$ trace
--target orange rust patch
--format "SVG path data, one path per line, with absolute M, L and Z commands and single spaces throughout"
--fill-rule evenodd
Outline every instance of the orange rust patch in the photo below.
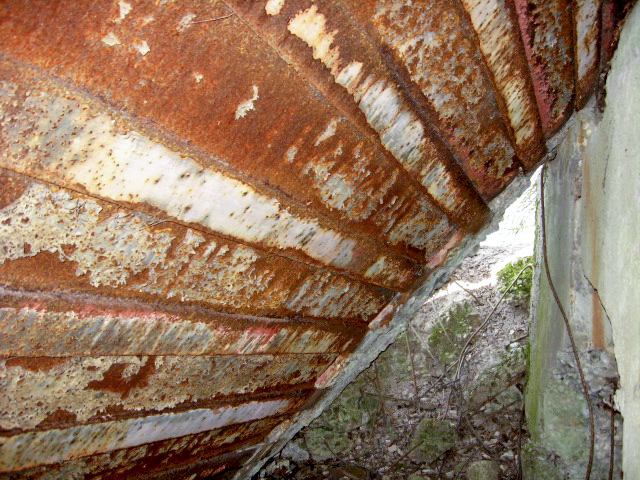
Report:
M 20 367 L 33 372 L 47 372 L 56 366 L 61 365 L 67 362 L 70 359 L 66 357 L 18 357 L 14 358 L 11 358 L 6 361 L 6 367 Z
M 153 375 L 155 371 L 154 357 L 148 357 L 147 360 L 137 373 L 130 376 L 123 375 L 126 368 L 131 364 L 123 363 L 117 363 L 110 366 L 108 370 L 104 373 L 103 379 L 99 381 L 92 381 L 87 384 L 87 388 L 95 390 L 104 390 L 122 394 L 122 398 L 126 398 L 131 390 L 136 387 L 141 388 L 145 387 L 148 383 L 149 377 Z

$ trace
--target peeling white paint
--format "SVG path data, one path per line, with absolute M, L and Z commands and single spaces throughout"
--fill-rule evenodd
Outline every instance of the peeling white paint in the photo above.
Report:
M 285 1 L 286 0 L 268 0 L 265 6 L 265 10 L 268 15 L 274 16 L 279 14 L 284 5 Z
M 191 27 L 193 21 L 195 17 L 196 19 L 196 15 L 192 13 L 190 13 L 182 17 L 176 28 L 177 31 L 181 33 L 185 31 Z
M 421 120 L 413 111 L 395 85 L 372 75 L 364 76 L 365 64 L 356 60 L 351 61 L 342 68 L 339 46 L 331 47 L 339 30 L 328 31 L 326 17 L 314 5 L 306 10 L 297 14 L 288 24 L 289 32 L 301 39 L 312 49 L 314 58 L 321 61 L 331 72 L 337 83 L 343 86 L 351 94 L 372 127 L 378 132 L 385 148 L 409 171 L 418 176 L 422 183 L 440 206 L 447 210 L 467 208 L 465 201 L 451 193 L 460 191 L 455 178 L 438 160 L 446 160 L 439 158 L 436 148 L 425 133 Z
M 338 120 L 332 119 L 327 126 L 320 136 L 315 140 L 314 146 L 318 146 L 324 141 L 335 135 L 337 127 Z
M 258 88 L 255 84 L 252 89 L 253 94 L 251 98 L 239 104 L 236 110 L 235 115 L 235 119 L 237 120 L 245 117 L 248 112 L 254 110 L 254 103 L 259 97 L 258 90 L 259 92 Z
M 598 17 L 600 5 L 600 0 L 577 0 L 575 3 L 575 15 L 577 54 L 578 80 L 585 80 L 591 70 L 596 69 L 599 35 L 597 34 L 598 24 Z
M 293 163 L 294 160 L 298 151 L 298 149 L 294 144 L 287 149 L 285 156 L 286 154 L 286 159 L 288 163 Z
M 25 100 L 23 113 L 4 119 L 9 125 L 0 134 L 10 147 L 0 153 L 0 164 L 13 168 L 35 169 L 48 176 L 52 174 L 65 184 L 80 184 L 91 194 L 118 202 L 145 203 L 161 210 L 182 222 L 196 223 L 227 236 L 251 243 L 260 243 L 267 247 L 298 250 L 323 264 L 363 274 L 369 266 L 362 264 L 362 258 L 367 258 L 373 265 L 379 255 L 353 237 L 320 224 L 317 219 L 293 214 L 276 199 L 258 192 L 250 185 L 209 168 L 205 168 L 198 162 L 134 132 L 124 133 L 118 131 L 108 115 L 93 113 L 73 101 L 59 97 L 49 98 L 40 94 L 33 94 Z M 398 270 L 370 280 L 385 284 L 411 274 L 406 266 Z M 38 148 L 47 149 L 51 154 L 43 164 Z M 21 149 L 24 144 L 32 146 L 29 154 Z M 63 124 L 63 129 L 51 128 L 55 122 Z M 361 253 L 356 257 L 352 254 L 357 247 Z M 11 94 L 3 100 L 12 103 Z M 73 129 L 74 137 L 68 136 Z
M 507 108 L 508 117 L 516 138 L 516 145 L 520 148 L 526 148 L 535 138 L 538 116 L 537 104 L 527 85 L 525 79 L 530 77 L 529 70 L 523 71 L 512 61 L 519 55 L 517 47 L 521 42 L 518 26 L 508 14 L 509 8 L 505 5 L 504 0 L 462 0 L 480 40 L 480 47 L 489 67 L 495 78 L 497 88 L 504 100 Z
M 329 33 L 326 29 L 326 18 L 323 14 L 318 12 L 318 7 L 314 5 L 304 11 L 298 13 L 295 17 L 291 19 L 288 25 L 288 31 L 295 35 L 307 43 L 312 48 L 313 54 L 313 58 L 321 60 L 332 72 L 335 76 L 339 68 L 340 52 L 338 47 L 330 48 L 338 31 L 337 29 Z
M 264 322 L 255 328 L 248 326 L 244 329 L 233 330 L 222 323 L 215 323 L 156 312 L 142 311 L 125 312 L 99 311 L 89 315 L 82 315 L 72 311 L 59 312 L 39 309 L 2 307 L 0 311 L 0 354 L 7 356 L 63 356 L 78 355 L 82 356 L 153 355 L 186 355 L 190 356 L 243 354 L 248 355 L 264 353 L 310 354 L 343 351 L 340 333 L 324 329 L 312 329 L 287 325 L 265 326 Z M 52 336 L 52 324 L 55 332 Z
M 121 43 L 119 39 L 117 37 L 113 32 L 111 32 L 101 39 L 101 40 L 105 45 L 110 46 L 120 45 Z
M 115 21 L 118 23 L 125 19 L 128 14 L 132 11 L 132 6 L 128 3 L 123 0 L 119 0 L 118 4 L 119 8 L 119 18 Z
M 234 355 L 208 356 L 106 356 L 61 358 L 60 362 L 45 370 L 31 369 L 0 360 L 0 378 L 13 380 L 0 391 L 0 428 L 9 429 L 31 430 L 60 408 L 76 416 L 76 421 L 83 423 L 111 407 L 118 406 L 127 411 L 162 410 L 176 407 L 182 403 L 202 401 L 221 396 L 249 394 L 268 386 L 276 387 L 284 382 L 294 370 L 300 373 L 293 384 L 313 381 L 337 354 L 311 356 L 305 355 L 249 355 L 241 359 Z M 118 374 L 123 381 L 140 374 L 142 369 L 149 366 L 152 361 L 153 368 L 142 374 L 146 377 L 124 393 L 97 386 L 115 368 L 123 369 Z M 190 379 L 188 383 L 175 387 L 186 378 Z M 245 378 L 251 378 L 252 382 L 248 384 Z
M 198 409 L 180 413 L 155 415 L 132 419 L 77 426 L 65 429 L 57 429 L 38 431 L 1 438 L 0 443 L 0 469 L 7 471 L 18 467 L 27 468 L 38 465 L 54 463 L 96 453 L 106 452 L 206 431 L 237 423 L 242 423 L 284 413 L 292 407 L 296 400 L 284 399 L 260 402 L 256 401 L 230 407 L 224 407 L 216 410 Z
M 150 51 L 150 47 L 146 41 L 143 41 L 136 43 L 133 45 L 134 49 L 138 51 L 142 56 L 144 56 Z

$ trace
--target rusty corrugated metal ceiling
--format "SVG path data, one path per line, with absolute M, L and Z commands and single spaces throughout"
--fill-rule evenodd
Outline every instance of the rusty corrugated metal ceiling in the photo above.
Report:
M 274 429 L 314 402 L 364 337 L 387 322 L 394 309 L 434 271 L 459 242 L 482 227 L 491 215 L 487 204 L 521 172 L 531 170 L 545 154 L 545 142 L 589 96 L 610 54 L 618 6 L 598 0 L 497 0 L 357 1 L 353 0 L 185 1 L 177 0 L 3 1 L 0 5 L 0 469 L 9 478 L 225 478 L 266 454 Z

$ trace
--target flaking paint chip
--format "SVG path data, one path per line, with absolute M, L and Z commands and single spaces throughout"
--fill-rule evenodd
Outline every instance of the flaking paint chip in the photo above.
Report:
M 258 92 L 258 88 L 255 84 L 252 88 L 253 92 L 253 96 L 249 99 L 241 103 L 237 108 L 235 114 L 235 120 L 245 117 L 248 112 L 254 110 L 254 103 L 259 97 Z
M 142 55 L 144 56 L 150 51 L 150 47 L 146 41 L 142 41 L 142 42 L 134 44 L 134 48 Z
M 121 44 L 120 40 L 118 39 L 116 35 L 111 32 L 101 39 L 101 40 L 105 45 L 109 46 L 113 46 Z
M 265 10 L 268 15 L 274 16 L 279 14 L 283 6 L 284 6 L 285 0 L 268 0 L 268 1 L 265 6 Z
M 122 0 L 118 1 L 119 11 L 119 17 L 116 22 L 119 22 L 125 19 L 127 15 L 131 12 L 132 8 L 131 4 L 128 3 Z

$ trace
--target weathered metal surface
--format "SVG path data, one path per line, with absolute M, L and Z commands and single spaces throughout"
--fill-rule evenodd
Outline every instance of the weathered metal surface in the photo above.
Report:
M 301 412 L 323 395 L 345 368 L 358 344 L 375 345 L 373 337 L 457 247 L 488 220 L 487 202 L 512 180 L 520 166 L 534 167 L 544 149 L 544 137 L 559 128 L 572 108 L 572 92 L 579 107 L 591 90 L 599 67 L 611 54 L 617 17 L 609 3 L 600 13 L 600 0 L 510 2 L 502 0 L 422 1 L 367 0 L 230 0 L 226 2 L 108 0 L 77 2 L 11 0 L 0 3 L 0 434 L 0 471 L 8 478 L 232 478 L 241 467 L 265 455 Z
M 315 380 L 335 360 L 335 355 L 251 355 L 241 359 L 231 356 L 120 356 L 98 357 L 14 357 L 0 362 L 0 434 L 4 431 L 25 431 L 33 429 L 59 428 L 60 422 L 56 417 L 57 412 L 63 411 L 67 423 L 118 420 L 148 412 L 159 412 L 187 406 L 193 408 L 225 397 L 313 387 Z
M 526 168 L 532 168 L 540 159 L 545 149 L 542 130 L 535 97 L 531 84 L 531 78 L 514 7 L 508 0 L 461 0 L 477 34 L 481 50 L 495 82 L 496 87 L 501 96 L 515 139 L 516 152 Z
M 3 82 L 0 105 L 3 110 L 2 121 L 7 126 L 1 131 L 0 142 L 4 146 L 0 159 L 0 166 L 52 181 L 70 188 L 80 188 L 88 193 L 162 217 L 208 230 L 240 242 L 296 256 L 301 260 L 327 266 L 393 289 L 406 289 L 417 277 L 414 261 L 381 248 L 369 240 L 343 231 L 305 212 L 300 206 L 260 191 L 252 185 L 200 164 L 195 160 L 152 140 L 133 130 L 123 130 L 111 115 L 94 110 L 75 96 L 51 95 L 42 91 L 19 90 L 13 82 Z M 436 246 L 452 229 L 443 219 L 434 226 L 433 231 L 417 240 L 425 247 L 432 239 Z M 412 235 L 411 226 L 402 220 L 395 231 Z M 192 244 L 183 247 L 192 250 L 203 242 L 198 238 L 191 238 Z M 422 213 L 428 216 L 430 211 L 426 208 Z
M 0 284 L 29 289 L 35 285 L 53 290 L 110 293 L 152 301 L 160 299 L 173 303 L 191 303 L 238 313 L 265 315 L 298 315 L 359 320 L 368 320 L 374 317 L 391 298 L 391 292 L 285 258 L 267 255 L 261 251 L 171 223 L 159 223 L 153 218 L 89 197 L 38 182 L 30 182 L 17 198 L 0 210 Z
M 363 9 L 361 2 L 350 0 L 351 11 L 361 11 L 361 16 L 371 18 L 379 35 L 407 69 L 412 81 L 416 83 L 430 102 L 436 114 L 436 120 L 458 154 L 465 172 L 482 194 L 491 197 L 500 191 L 511 180 L 518 166 L 513 147 L 480 52 L 474 41 L 474 33 L 460 4 L 441 0 L 400 3 L 389 0 L 376 2 L 375 10 Z
M 0 438 L 0 471 L 13 471 L 45 464 L 53 464 L 65 460 L 127 448 L 208 431 L 227 426 L 293 412 L 303 405 L 304 397 L 287 397 L 261 401 L 252 401 L 242 404 L 211 409 L 201 408 L 174 413 L 169 413 L 112 421 L 23 433 Z
M 228 456 L 219 455 L 233 448 L 239 448 L 249 443 L 259 442 L 281 421 L 283 417 L 275 417 L 217 429 L 203 433 L 195 434 L 115 451 L 76 459 L 55 464 L 27 469 L 11 474 L 0 475 L 0 478 L 8 480 L 44 480 L 66 478 L 114 479 L 119 478 L 140 478 L 146 475 L 154 475 L 156 479 L 163 471 L 178 465 L 190 465 L 195 463 L 198 469 L 206 471 L 202 464 L 211 462 L 215 465 L 221 460 L 229 460 Z M 238 466 L 254 453 L 254 449 L 243 449 L 240 453 L 240 462 L 229 462 L 227 469 Z
M 426 119 L 427 112 L 416 103 L 402 86 L 402 80 L 389 65 L 372 40 L 349 12 L 338 2 L 327 0 L 314 1 L 300 0 L 283 3 L 280 8 L 267 11 L 267 3 L 244 0 L 231 0 L 230 4 L 241 18 L 246 21 L 289 61 L 312 80 L 315 86 L 340 108 L 348 118 L 369 132 L 410 175 L 417 180 L 445 213 L 459 226 L 468 230 L 475 230 L 486 218 L 486 207 L 479 196 L 474 190 L 441 140 L 436 128 Z
M 543 130 L 546 136 L 550 136 L 561 126 L 571 113 L 574 83 L 573 32 L 572 2 L 565 0 L 515 0 L 515 5 L 518 15 L 518 19 L 530 68 Z
M 175 2 L 157 6 L 150 2 L 132 2 L 125 19 L 117 23 L 118 13 L 113 2 L 67 3 L 55 6 L 46 1 L 41 7 L 25 5 L 25 13 L 14 7 L 14 14 L 23 17 L 20 24 L 0 24 L 0 35 L 11 55 L 49 67 L 57 64 L 56 72 L 99 95 L 108 95 L 108 102 L 149 120 L 167 132 L 191 143 L 242 174 L 270 185 L 332 219 L 332 229 L 356 228 L 370 239 L 378 238 L 403 253 L 417 249 L 424 258 L 437 250 L 422 240 L 445 228 L 443 215 L 395 166 L 384 159 L 382 153 L 335 110 L 320 99 L 285 62 L 234 16 L 210 24 L 196 21 L 229 12 L 222 4 L 188 4 L 188 11 Z M 311 225 L 292 227 L 283 207 L 275 210 L 272 198 L 262 200 L 271 204 L 259 212 L 257 198 L 244 197 L 244 203 L 255 205 L 252 233 L 244 224 L 223 232 L 245 241 L 262 241 L 270 247 L 298 250 Z M 78 131 L 73 139 L 76 154 L 105 158 L 110 150 L 117 158 L 125 147 L 150 148 L 134 136 L 125 140 L 87 134 L 92 130 L 112 137 L 97 117 L 89 130 Z M 185 202 L 197 202 L 202 194 L 192 183 L 208 180 L 201 188 L 214 186 L 209 170 L 216 159 L 202 156 L 184 161 L 171 160 L 184 176 L 180 195 L 195 190 Z M 179 219 L 212 226 L 192 204 L 190 212 Z M 56 19 L 68 15 L 77 19 L 74 39 Z M 44 18 L 50 27 L 28 31 L 29 46 L 23 40 L 27 32 L 20 27 L 40 25 Z M 320 233 L 301 249 L 309 255 L 314 243 L 328 241 Z M 166 185 L 175 180 L 166 175 L 154 188 L 167 196 Z M 135 48 L 145 41 L 150 50 L 143 55 Z M 73 128 L 79 119 L 75 110 L 68 113 Z M 102 191 L 115 185 L 99 177 Z M 268 232 L 282 232 L 278 239 L 271 239 Z M 235 223 L 248 217 L 235 212 Z M 310 255 L 323 262 L 332 263 L 324 256 Z M 264 212 L 271 221 L 254 218 Z M 84 41 L 82 50 L 76 49 L 76 41 Z M 141 171 L 138 187 L 146 182 Z M 66 112 L 66 104 L 52 110 Z M 275 215 L 280 215 L 279 225 L 273 225 Z M 128 173 L 139 168 L 130 163 Z M 59 128 L 58 135 L 72 134 Z M 226 203 L 243 204 L 237 198 Z M 381 203 L 395 208 L 379 209 Z M 296 242 L 283 242 L 285 235 Z M 51 118 L 48 125 L 61 121 Z M 158 169 L 146 173 L 156 176 Z M 335 267 L 350 269 L 348 264 Z
M 574 45 L 576 66 L 576 85 L 575 89 L 576 103 L 576 108 L 582 108 L 593 91 L 597 80 L 599 68 L 600 13 L 602 0 L 577 0 L 573 3 L 574 15 L 575 41 Z
M 31 294 L 0 289 L 0 355 L 9 357 L 40 356 L 58 357 L 71 355 L 90 356 L 119 355 L 223 355 L 347 353 L 357 345 L 366 331 L 366 326 L 318 321 L 285 320 L 222 314 L 201 309 L 182 307 L 178 310 L 165 307 L 149 306 L 105 298 Z

